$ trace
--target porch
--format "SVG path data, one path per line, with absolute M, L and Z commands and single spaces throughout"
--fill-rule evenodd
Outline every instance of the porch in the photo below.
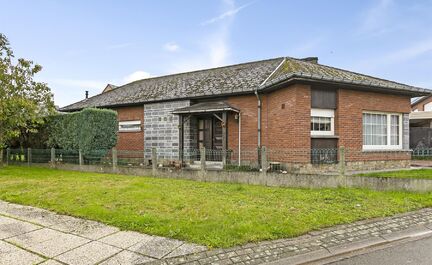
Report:
M 223 168 L 231 157 L 231 153 L 228 149 L 228 116 L 230 113 L 238 115 L 241 111 L 223 101 L 215 102 L 203 102 L 174 110 L 172 113 L 179 116 L 179 158 L 181 165 L 186 165 L 190 167 L 200 167 L 202 159 L 201 149 L 205 149 L 205 159 L 212 168 L 219 169 Z M 185 139 L 186 134 L 189 141 L 186 146 Z M 190 128 L 185 127 L 186 122 Z

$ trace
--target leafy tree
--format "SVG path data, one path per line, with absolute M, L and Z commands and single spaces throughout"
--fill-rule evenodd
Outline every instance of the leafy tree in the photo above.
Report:
M 20 58 L 16 60 L 6 36 L 0 33 L 0 164 L 3 160 L 3 149 L 8 141 L 15 137 L 19 136 L 23 130 L 27 132 L 35 131 L 38 125 L 44 123 L 44 117 L 50 115 L 55 111 L 52 93 L 46 83 L 34 81 L 34 75 L 42 70 L 41 66 L 30 61 Z

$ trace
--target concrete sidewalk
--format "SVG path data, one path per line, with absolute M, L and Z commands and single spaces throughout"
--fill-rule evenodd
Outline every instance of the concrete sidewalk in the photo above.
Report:
M 15 265 L 42 264 L 46 265 L 65 264 L 75 265 L 96 264 L 140 264 L 156 260 L 205 251 L 207 247 L 187 243 L 177 240 L 154 236 L 128 231 L 121 231 L 117 228 L 99 223 L 63 215 L 59 215 L 49 211 L 33 207 L 19 205 L 0 201 L 0 265 Z
M 157 265 L 197 264 L 201 265 L 210 264 L 303 264 L 361 249 L 397 241 L 409 237 L 432 234 L 432 208 L 424 209 L 391 217 L 371 219 L 312 232 L 296 238 L 274 240 L 248 244 L 227 249 L 207 250 L 205 247 L 176 240 L 127 231 L 121 231 L 117 228 L 95 222 L 58 214 L 38 208 L 8 203 L 0 201 L 0 265 L 18 264 L 42 264 L 47 265 L 54 264 L 148 264 Z

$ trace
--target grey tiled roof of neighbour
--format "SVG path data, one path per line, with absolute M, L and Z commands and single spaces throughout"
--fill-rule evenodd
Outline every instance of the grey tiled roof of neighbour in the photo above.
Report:
M 144 79 L 120 86 L 106 92 L 61 108 L 61 111 L 73 111 L 88 107 L 108 107 L 129 105 L 150 102 L 201 97 L 210 97 L 254 92 L 256 90 L 263 90 L 279 83 L 297 79 L 316 81 L 323 81 L 362 86 L 374 87 L 403 92 L 415 95 L 425 95 L 432 92 L 428 90 L 356 73 L 323 65 L 288 57 L 279 57 L 277 58 L 234 65 L 190 72 Z

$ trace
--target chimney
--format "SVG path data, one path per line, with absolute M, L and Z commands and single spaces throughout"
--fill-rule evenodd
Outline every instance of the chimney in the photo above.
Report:
M 318 57 L 305 57 L 307 58 L 302 58 L 301 60 L 312 63 L 318 64 Z
M 88 99 L 89 93 L 89 91 L 85 91 L 85 99 Z

